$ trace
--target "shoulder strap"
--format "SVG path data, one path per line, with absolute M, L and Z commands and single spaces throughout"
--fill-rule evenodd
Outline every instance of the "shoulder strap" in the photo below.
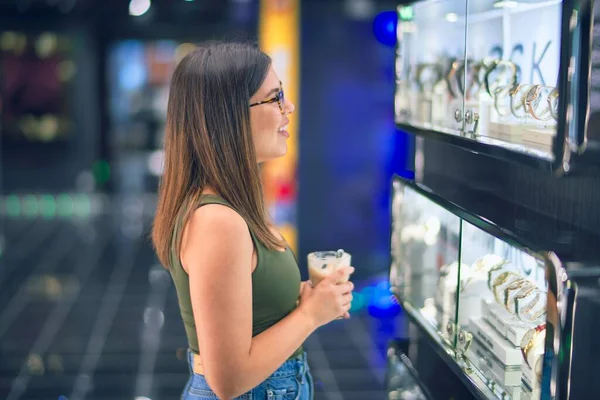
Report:
M 223 198 L 217 195 L 209 194 L 204 194 L 200 196 L 198 201 L 195 206 L 196 208 L 204 205 L 211 204 L 219 204 L 227 206 L 231 208 L 235 211 L 237 212 L 230 203 Z

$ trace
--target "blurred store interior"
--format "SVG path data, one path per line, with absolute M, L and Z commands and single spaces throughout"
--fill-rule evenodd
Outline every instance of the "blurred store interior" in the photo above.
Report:
M 280 167 L 272 168 L 266 184 L 271 213 L 295 246 L 305 280 L 307 252 L 342 248 L 352 253 L 356 287 L 351 320 L 335 322 L 315 333 L 306 343 L 318 400 L 383 399 L 387 340 L 403 331 L 404 316 L 388 290 L 390 219 L 390 180 L 393 174 L 412 177 L 412 138 L 395 129 L 393 113 L 396 0 L 0 0 L 0 211 L 1 215 L 0 298 L 0 399 L 122 399 L 157 400 L 178 398 L 189 373 L 185 361 L 186 341 L 170 276 L 158 263 L 148 238 L 162 162 L 161 150 L 170 77 L 176 63 L 198 42 L 210 39 L 241 40 L 267 45 L 295 104 L 294 152 L 283 177 Z

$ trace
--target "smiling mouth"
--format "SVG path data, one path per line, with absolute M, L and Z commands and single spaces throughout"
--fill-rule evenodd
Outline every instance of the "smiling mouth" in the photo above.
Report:
M 285 125 L 281 127 L 278 130 L 278 132 L 282 132 L 287 131 L 288 125 Z

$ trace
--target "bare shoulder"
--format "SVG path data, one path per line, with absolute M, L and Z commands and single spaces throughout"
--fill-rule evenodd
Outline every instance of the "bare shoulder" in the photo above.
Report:
M 187 227 L 191 232 L 200 231 L 202 232 L 208 230 L 214 235 L 223 235 L 221 234 L 232 235 L 249 234 L 248 228 L 243 218 L 234 210 L 227 206 L 219 204 L 208 204 L 196 209 L 191 216 Z
M 237 254 L 248 254 L 248 249 L 252 250 L 252 242 L 248 227 L 245 221 L 239 214 L 229 207 L 218 204 L 207 204 L 195 210 L 192 214 L 184 230 L 181 251 L 181 258 L 185 269 L 188 270 L 189 266 L 198 263 L 199 259 L 205 260 L 217 257 L 231 256 Z

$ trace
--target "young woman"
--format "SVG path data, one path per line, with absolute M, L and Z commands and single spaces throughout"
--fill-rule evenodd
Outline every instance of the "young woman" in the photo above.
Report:
M 207 43 L 187 55 L 177 67 L 172 78 L 168 106 L 165 145 L 165 163 L 152 235 L 154 245 L 161 262 L 169 269 L 176 287 L 180 309 L 189 344 L 188 358 L 191 375 L 181 399 L 311 399 L 313 395 L 312 381 L 302 344 L 314 330 L 342 315 L 347 319 L 352 297 L 353 283 L 337 283 L 355 270 L 349 265 L 315 286 L 302 282 L 296 258 L 278 231 L 274 228 L 265 208 L 259 174 L 259 164 L 287 154 L 288 118 L 295 106 L 285 99 L 281 83 L 268 56 L 252 46 L 238 43 Z

